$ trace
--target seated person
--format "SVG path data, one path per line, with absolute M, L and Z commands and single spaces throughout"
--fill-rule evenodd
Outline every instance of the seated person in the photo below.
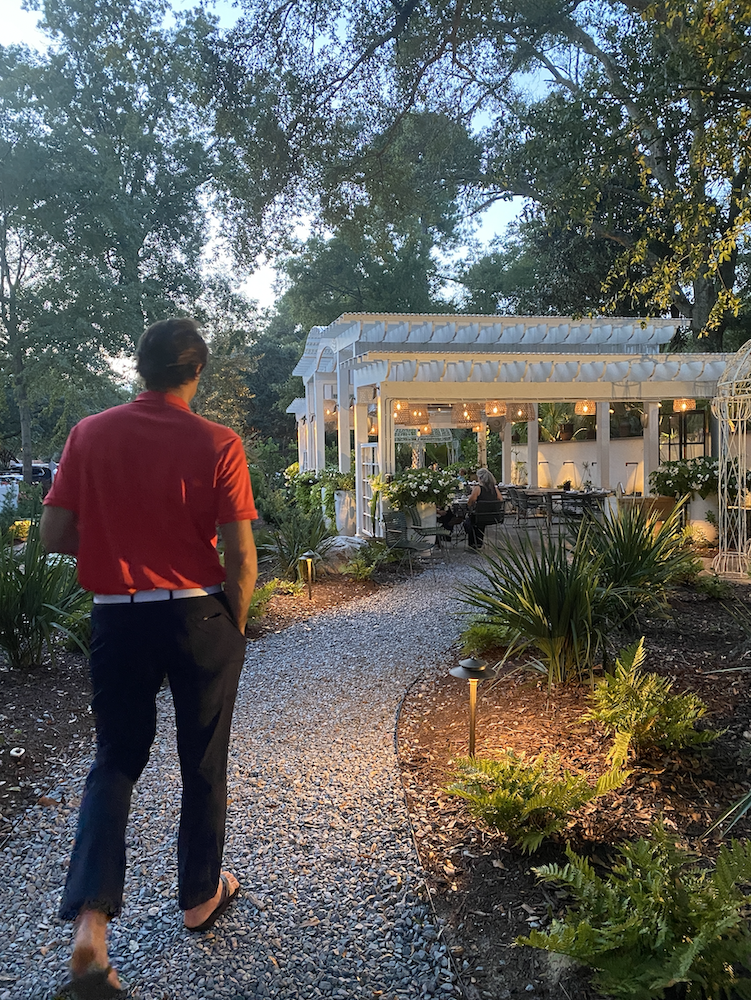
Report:
M 480 550 L 483 544 L 485 529 L 483 525 L 475 523 L 474 514 L 474 509 L 479 501 L 490 502 L 505 501 L 497 486 L 495 478 L 487 468 L 482 468 L 477 471 L 478 484 L 474 487 L 468 499 L 468 506 L 469 512 L 464 522 L 464 526 L 470 549 Z

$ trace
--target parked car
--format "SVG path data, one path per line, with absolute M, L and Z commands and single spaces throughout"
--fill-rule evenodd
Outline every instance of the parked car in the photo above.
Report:
M 32 463 L 32 483 L 41 483 L 44 496 L 48 492 L 52 484 L 52 474 L 49 465 L 44 463 Z M 10 463 L 10 473 L 23 477 L 23 467 L 21 463 L 15 462 Z

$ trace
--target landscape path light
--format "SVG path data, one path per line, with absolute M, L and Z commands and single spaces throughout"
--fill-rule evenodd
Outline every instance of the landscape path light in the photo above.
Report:
M 312 550 L 308 550 L 301 555 L 298 559 L 299 563 L 305 562 L 306 566 L 306 572 L 308 592 L 308 599 L 312 601 L 312 582 L 314 561 L 316 557 L 316 553 Z
M 472 657 L 460 661 L 458 666 L 451 668 L 450 673 L 454 677 L 469 680 L 469 719 L 470 723 L 469 734 L 469 756 L 474 757 L 475 751 L 477 688 L 480 681 L 487 679 L 490 675 L 487 671 L 487 664 L 483 661 Z

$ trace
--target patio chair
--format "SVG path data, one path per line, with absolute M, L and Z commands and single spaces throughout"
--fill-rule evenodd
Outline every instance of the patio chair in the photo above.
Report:
M 472 523 L 476 529 L 480 529 L 479 533 L 480 537 L 484 536 L 488 527 L 500 525 L 505 521 L 505 501 L 497 500 L 480 500 L 478 499 L 470 515 Z
M 434 547 L 432 543 L 424 540 L 409 537 L 409 526 L 406 515 L 403 511 L 391 511 L 383 514 L 384 538 L 389 549 L 396 552 L 401 553 L 402 560 L 406 557 L 409 563 L 410 575 L 413 575 L 412 555 L 428 554 L 433 569 L 433 555 Z
M 453 533 L 439 524 L 432 526 L 422 524 L 421 518 L 418 509 L 413 507 L 407 509 L 406 513 L 408 520 L 408 525 L 412 532 L 422 538 L 428 538 L 434 536 L 443 554 L 448 551 L 448 543 L 451 542 Z
M 544 497 L 532 497 L 528 496 L 525 490 L 509 486 L 507 489 L 508 496 L 515 514 L 517 523 L 522 519 L 537 518 L 543 518 L 547 519 L 547 512 Z

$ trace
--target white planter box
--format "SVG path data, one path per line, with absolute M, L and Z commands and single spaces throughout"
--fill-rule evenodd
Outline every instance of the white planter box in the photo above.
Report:
M 705 499 L 698 496 L 692 496 L 689 504 L 688 515 L 689 523 L 693 534 L 701 535 L 705 542 L 712 544 L 718 542 L 719 503 L 717 495 L 711 495 Z
M 336 490 L 335 495 L 336 529 L 338 535 L 352 537 L 356 536 L 356 495 L 354 491 Z
M 437 523 L 437 509 L 435 504 L 431 503 L 417 503 L 416 508 L 419 515 L 422 527 L 435 527 Z M 434 535 L 419 534 L 412 536 L 421 539 L 419 540 L 427 541 L 434 545 L 436 539 Z

